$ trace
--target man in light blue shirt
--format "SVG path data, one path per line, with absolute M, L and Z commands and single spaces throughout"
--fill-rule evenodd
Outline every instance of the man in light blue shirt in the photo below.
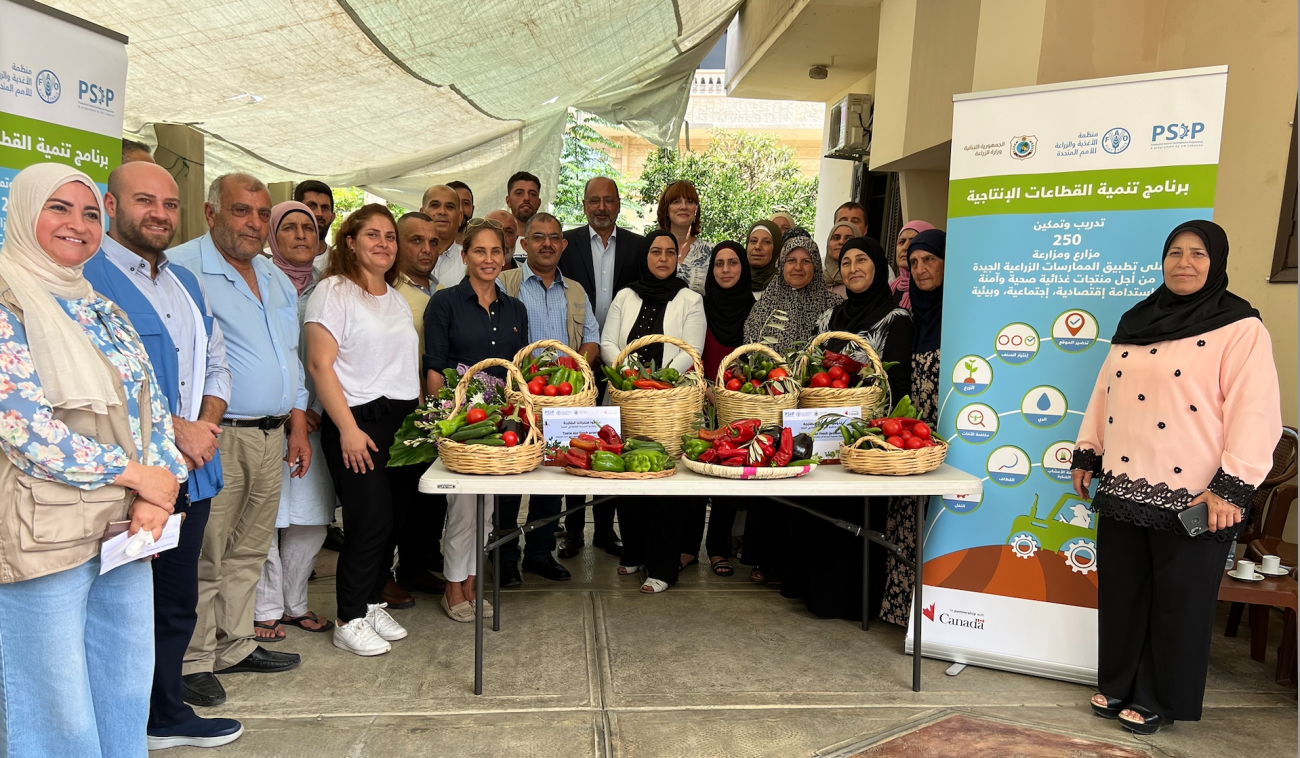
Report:
M 298 352 L 297 293 L 289 279 L 262 252 L 270 231 L 271 200 L 265 184 L 247 174 L 227 174 L 212 181 L 204 210 L 210 234 L 170 250 L 171 261 L 198 276 L 225 339 L 227 360 L 232 376 L 231 399 L 221 423 L 220 448 L 226 486 L 213 500 L 199 567 L 198 623 L 185 656 L 183 675 L 187 703 L 210 706 L 224 700 L 224 691 L 213 673 L 270 672 L 290 670 L 300 664 L 299 655 L 269 651 L 258 645 L 253 625 L 255 589 L 269 550 L 280 499 L 282 459 L 301 477 L 312 463 L 305 412 L 308 396 Z

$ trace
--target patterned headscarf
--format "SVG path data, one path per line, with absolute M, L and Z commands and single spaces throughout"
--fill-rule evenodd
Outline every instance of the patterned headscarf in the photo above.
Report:
M 844 300 L 829 290 L 824 279 L 820 250 L 809 234 L 803 229 L 791 229 L 782 247 L 776 275 L 767 286 L 746 321 L 744 335 L 746 343 L 760 342 L 764 336 L 774 337 L 777 341 L 770 346 L 780 354 L 793 350 L 796 343 L 805 343 L 816 335 L 818 319 L 825 312 Z M 801 248 L 805 249 L 812 261 L 813 275 L 809 283 L 800 289 L 793 288 L 785 281 L 784 272 L 786 260 L 793 251 Z M 778 310 L 783 312 L 786 321 L 772 320 L 773 313 Z
M 279 227 L 285 217 L 293 213 L 304 213 L 311 219 L 313 228 L 320 237 L 315 218 L 309 207 L 302 203 L 293 201 L 285 201 L 273 206 L 270 228 L 269 243 L 274 265 L 287 275 L 299 295 L 310 285 L 314 278 L 313 264 L 309 263 L 300 265 L 292 263 L 279 251 L 278 236 Z
M 898 297 L 898 304 L 904 308 L 911 310 L 910 287 L 910 269 L 903 268 L 898 271 L 898 275 L 890 284 L 890 288 Z M 911 230 L 919 234 L 920 232 L 934 229 L 935 227 L 927 222 L 920 220 L 907 222 L 900 230 L 897 238 L 901 238 L 903 232 Z M 891 266 L 895 266 L 896 246 L 890 261 Z

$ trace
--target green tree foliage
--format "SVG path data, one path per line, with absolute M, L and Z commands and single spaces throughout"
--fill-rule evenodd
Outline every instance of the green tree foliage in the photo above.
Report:
M 774 134 L 713 131 L 710 146 L 704 152 L 681 152 L 663 147 L 649 154 L 642 176 L 641 202 L 654 207 L 665 188 L 674 181 L 687 180 L 693 182 L 700 196 L 702 205 L 701 238 L 711 241 L 730 239 L 741 241 L 751 225 L 757 220 L 768 218 L 779 208 L 790 212 L 804 228 L 811 230 L 815 223 L 818 178 L 802 176 L 794 157 L 794 150 L 780 144 Z
M 610 177 L 623 188 L 626 184 L 624 178 L 614 165 L 609 155 L 602 147 L 617 149 L 619 145 L 598 133 L 594 126 L 613 126 L 597 116 L 581 114 L 570 108 L 562 147 L 560 172 L 554 204 L 554 213 L 565 227 L 578 226 L 587 223 L 583 211 L 583 195 L 586 183 L 590 179 L 597 176 Z
M 365 193 L 361 188 L 350 187 L 348 188 L 333 188 L 334 210 L 336 214 L 335 220 L 331 226 L 331 234 L 339 229 L 345 217 L 365 204 Z M 385 203 L 395 219 L 399 218 L 407 212 L 406 208 L 390 202 Z

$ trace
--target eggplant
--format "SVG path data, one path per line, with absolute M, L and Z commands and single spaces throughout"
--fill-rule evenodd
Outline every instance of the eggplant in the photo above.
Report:
M 809 434 L 805 433 L 797 434 L 793 439 L 793 450 L 791 460 L 798 460 L 811 459 L 813 450 L 813 439 Z
M 526 430 L 521 420 L 511 417 L 501 421 L 499 432 L 504 433 L 510 431 L 515 432 L 519 441 L 522 442 L 526 435 Z

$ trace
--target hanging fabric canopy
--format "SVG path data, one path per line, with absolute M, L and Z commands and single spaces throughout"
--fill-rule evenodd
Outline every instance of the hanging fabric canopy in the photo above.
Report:
M 730 22 L 741 0 L 535 0 L 531 2 L 422 0 L 52 0 L 57 8 L 130 36 L 125 125 L 126 135 L 152 142 L 152 122 L 187 124 L 205 133 L 205 175 L 245 170 L 267 181 L 321 179 L 334 186 L 356 186 L 407 207 L 418 207 L 425 188 L 458 178 L 473 187 L 479 208 L 500 207 L 509 175 L 525 169 L 541 177 L 545 200 L 554 196 L 567 109 L 571 106 L 623 125 L 658 145 L 675 145 L 686 108 L 693 71 Z

